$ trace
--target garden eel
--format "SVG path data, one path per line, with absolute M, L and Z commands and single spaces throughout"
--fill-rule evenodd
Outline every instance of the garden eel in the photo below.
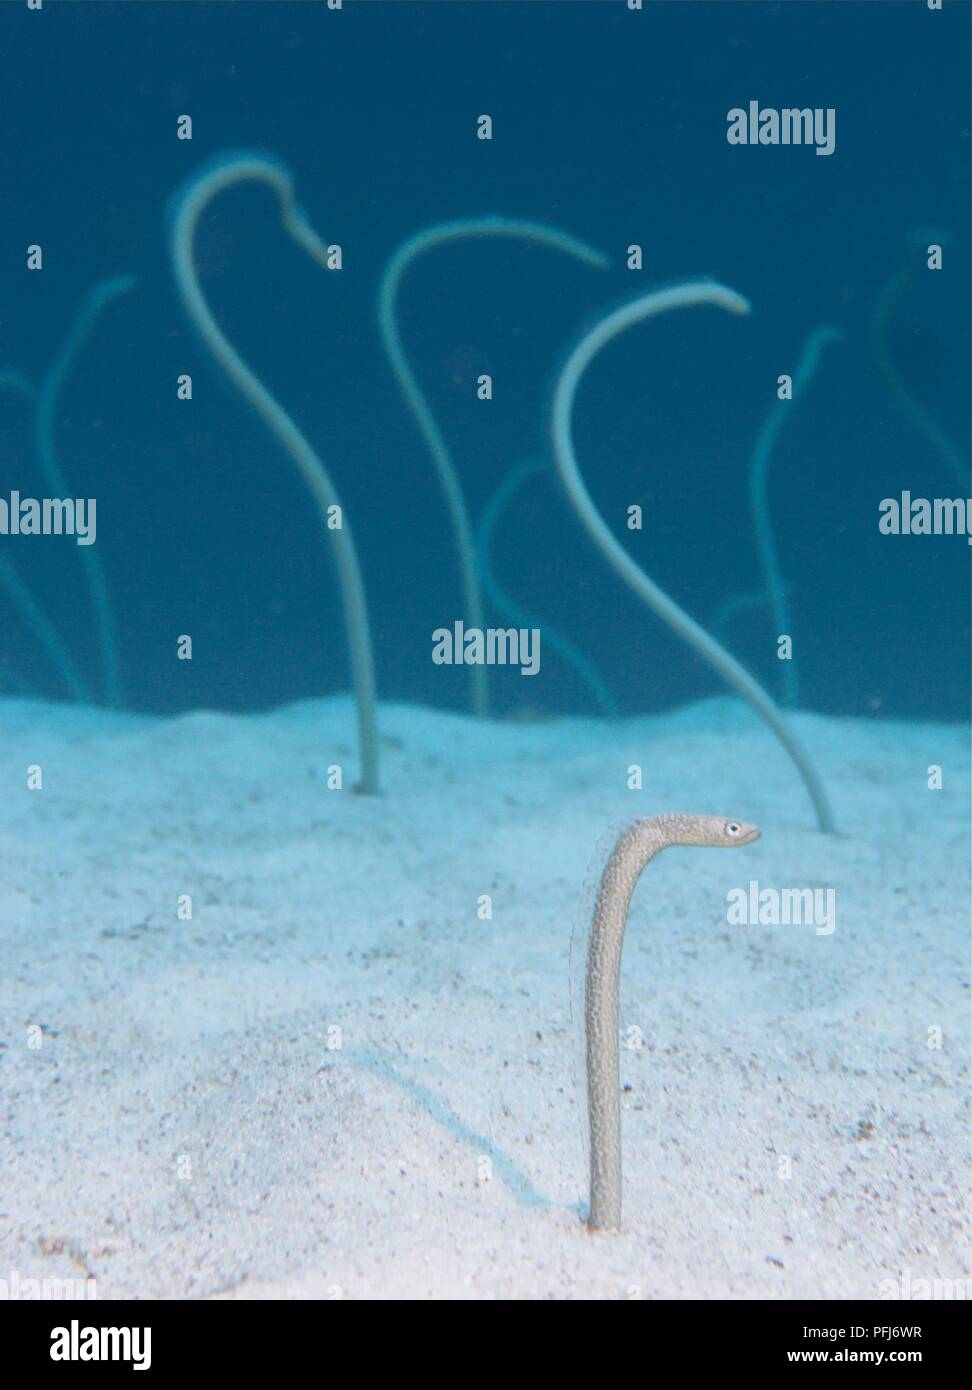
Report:
M 817 329 L 809 337 L 792 378 L 792 400 L 776 399 L 757 436 L 749 471 L 750 505 L 757 542 L 760 567 L 777 637 L 794 632 L 783 573 L 773 533 L 768 491 L 768 478 L 773 452 L 779 435 L 796 401 L 800 401 L 815 374 L 824 348 L 844 336 L 839 328 L 826 326 Z M 779 662 L 784 703 L 792 708 L 797 706 L 799 696 L 796 660 L 792 659 Z
M 326 467 L 299 427 L 248 366 L 221 329 L 203 294 L 194 252 L 197 227 L 210 202 L 227 189 L 244 181 L 267 185 L 277 196 L 285 232 L 319 265 L 329 269 L 328 249 L 296 202 L 290 171 L 272 158 L 243 152 L 218 156 L 182 186 L 170 213 L 170 246 L 175 277 L 183 304 L 198 334 L 231 381 L 245 397 L 294 464 L 315 503 L 333 550 L 350 654 L 351 680 L 357 712 L 360 776 L 354 791 L 371 795 L 379 794 L 379 745 L 373 648 L 367 601 L 355 540 L 347 517 Z M 341 519 L 338 525 L 331 524 L 335 515 Z
M 619 334 L 646 319 L 673 309 L 709 304 L 739 315 L 749 313 L 749 302 L 732 290 L 715 282 L 703 281 L 680 284 L 641 295 L 605 316 L 577 342 L 560 374 L 554 397 L 551 424 L 556 461 L 567 496 L 581 522 L 614 571 L 686 644 L 696 651 L 766 722 L 794 763 L 812 800 L 821 832 L 835 833 L 834 817 L 823 785 L 804 747 L 770 696 L 739 662 L 655 583 L 617 540 L 587 490 L 574 450 L 572 417 L 576 390 L 588 366 L 601 350 Z
M 587 958 L 585 999 L 586 1057 L 590 1146 L 590 1208 L 588 1224 L 591 1230 L 621 1229 L 622 1187 L 619 1038 L 619 989 L 621 956 L 630 900 L 641 873 L 652 858 L 662 850 L 675 845 L 729 847 L 752 843 L 760 836 L 757 826 L 707 815 L 672 813 L 635 820 L 619 837 L 602 874 L 596 899 Z
M 379 294 L 379 327 L 385 351 L 406 403 L 415 418 L 430 454 L 445 498 L 458 551 L 463 587 L 463 616 L 468 627 L 483 629 L 485 622 L 472 525 L 458 473 L 444 437 L 405 354 L 398 323 L 397 301 L 400 283 L 407 268 L 420 254 L 461 239 L 499 238 L 518 239 L 563 252 L 592 267 L 608 268 L 608 257 L 585 242 L 557 228 L 522 219 L 488 215 L 435 224 L 408 238 L 395 252 L 383 274 Z M 481 664 L 470 665 L 473 715 L 484 719 L 489 713 L 488 668 Z

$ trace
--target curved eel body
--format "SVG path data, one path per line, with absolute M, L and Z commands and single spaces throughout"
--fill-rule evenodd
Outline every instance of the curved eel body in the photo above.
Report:
M 769 694 L 742 665 L 645 573 L 616 537 L 596 507 L 582 476 L 573 443 L 573 414 L 576 392 L 585 372 L 598 353 L 618 335 L 642 321 L 674 309 L 710 304 L 737 315 L 749 313 L 749 302 L 732 290 L 715 282 L 701 281 L 681 284 L 641 295 L 605 316 L 577 342 L 560 374 L 556 387 L 551 422 L 555 459 L 568 497 L 580 521 L 615 572 L 663 622 L 704 659 L 766 722 L 794 763 L 811 798 L 821 832 L 835 833 L 834 819 L 825 790 L 810 757 Z
M 728 847 L 751 843 L 761 834 L 756 826 L 715 816 L 675 813 L 636 820 L 621 834 L 602 874 L 596 900 L 587 960 L 585 995 L 586 1056 L 590 1137 L 590 1229 L 620 1229 L 622 1182 L 619 1041 L 619 991 L 622 948 L 631 897 L 643 869 L 659 851 L 677 845 Z
M 171 255 L 176 281 L 186 311 L 199 335 L 230 380 L 245 397 L 295 465 L 316 504 L 333 549 L 349 647 L 352 686 L 356 703 L 361 776 L 354 790 L 374 796 L 380 792 L 376 686 L 373 649 L 366 594 L 355 540 L 334 484 L 324 464 L 298 426 L 241 357 L 219 325 L 203 293 L 194 249 L 198 223 L 214 198 L 241 182 L 266 184 L 277 196 L 284 229 L 319 266 L 328 269 L 328 249 L 296 203 L 292 178 L 284 166 L 265 156 L 243 152 L 220 157 L 189 179 L 178 194 L 171 216 Z
M 445 498 L 458 551 L 463 587 L 463 617 L 468 627 L 484 628 L 484 611 L 472 525 L 459 474 L 442 433 L 406 355 L 398 323 L 397 295 L 406 269 L 423 253 L 461 239 L 499 238 L 519 239 L 565 253 L 592 267 L 607 268 L 610 260 L 600 251 L 559 228 L 521 219 L 498 216 L 480 216 L 436 224 L 413 235 L 398 248 L 383 273 L 379 294 L 379 325 L 383 344 L 407 406 L 415 418 L 431 456 Z M 490 713 L 486 666 L 474 663 L 470 668 L 473 714 L 483 719 Z

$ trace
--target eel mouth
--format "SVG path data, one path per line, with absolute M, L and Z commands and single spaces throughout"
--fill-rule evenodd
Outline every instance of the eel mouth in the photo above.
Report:
M 752 826 L 747 829 L 734 843 L 737 845 L 742 845 L 752 843 L 760 838 L 761 833 L 758 827 Z

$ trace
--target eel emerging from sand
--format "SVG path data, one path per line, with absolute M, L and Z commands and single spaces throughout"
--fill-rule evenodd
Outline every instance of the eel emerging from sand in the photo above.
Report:
M 714 816 L 674 813 L 636 820 L 620 836 L 602 874 L 596 900 L 587 959 L 585 999 L 586 1054 L 590 1140 L 590 1204 L 589 1225 L 592 1230 L 620 1229 L 622 1181 L 619 1040 L 619 983 L 623 940 L 631 897 L 644 867 L 661 850 L 678 845 L 729 847 L 751 843 L 759 837 L 758 827 Z

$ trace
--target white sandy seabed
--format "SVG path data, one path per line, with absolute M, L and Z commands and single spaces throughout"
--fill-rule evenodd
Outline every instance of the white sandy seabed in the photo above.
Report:
M 544 1298 L 883 1298 L 923 1280 L 968 1280 L 968 769 L 966 731 L 947 726 L 798 718 L 830 789 L 843 836 L 821 836 L 795 773 L 769 734 L 732 700 L 710 701 L 664 717 L 608 723 L 488 724 L 404 705 L 382 707 L 384 794 L 379 800 L 325 788 L 328 763 L 355 764 L 351 702 L 335 698 L 245 718 L 200 714 L 164 721 L 15 701 L 0 702 L 0 1173 L 0 1280 L 96 1278 L 98 1297 Z M 623 1050 L 625 1232 L 592 1236 L 579 1218 L 587 1197 L 578 1021 L 571 1018 L 569 947 L 594 847 L 613 820 L 667 810 L 721 813 L 760 823 L 763 839 L 737 851 L 672 849 L 650 864 L 633 899 L 623 967 L 622 1028 L 641 1027 L 643 1047 Z M 726 893 L 755 879 L 762 886 L 835 888 L 838 925 L 829 937 L 805 926 L 730 926 Z M 627 790 L 630 763 L 644 767 L 644 791 Z M 30 764 L 43 767 L 43 790 L 26 789 Z M 928 765 L 942 765 L 943 789 L 927 789 Z M 493 900 L 491 921 L 476 915 L 482 894 Z M 178 916 L 182 894 L 192 895 L 191 921 Z

